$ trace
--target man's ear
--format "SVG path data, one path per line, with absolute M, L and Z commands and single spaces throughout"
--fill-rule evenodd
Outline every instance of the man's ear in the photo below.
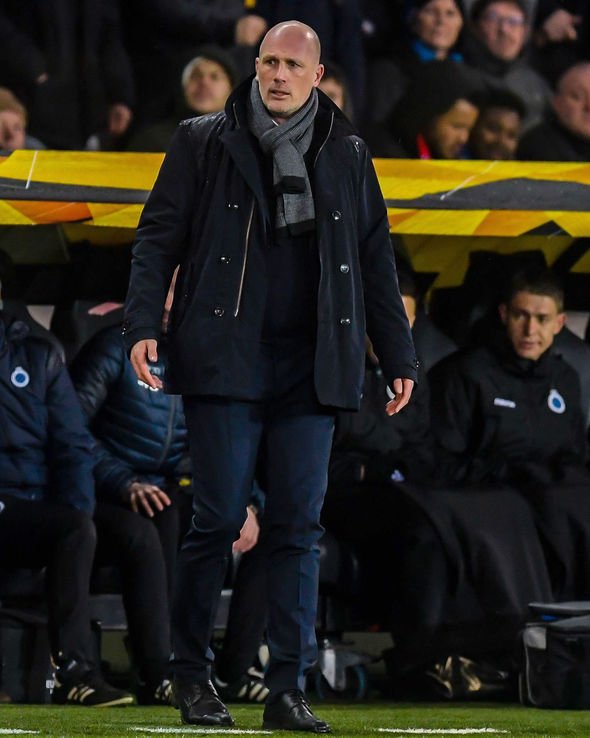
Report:
M 506 325 L 507 321 L 508 312 L 508 308 L 506 304 L 505 303 L 501 303 L 498 307 L 499 316 L 503 324 Z
M 566 322 L 566 312 L 562 312 L 557 315 L 556 322 L 556 324 L 554 332 L 554 335 L 556 335 L 561 331 L 564 326 Z

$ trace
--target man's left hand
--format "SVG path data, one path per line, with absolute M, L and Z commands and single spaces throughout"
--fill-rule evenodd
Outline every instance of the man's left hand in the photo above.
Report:
M 396 414 L 408 404 L 411 396 L 414 384 L 413 380 L 406 378 L 395 378 L 392 384 L 392 387 L 395 397 L 386 404 L 385 409 L 386 413 L 390 416 Z

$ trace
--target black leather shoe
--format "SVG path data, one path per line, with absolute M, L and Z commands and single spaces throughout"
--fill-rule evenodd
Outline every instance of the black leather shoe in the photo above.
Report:
M 173 682 L 173 692 L 175 703 L 181 713 L 182 722 L 188 724 L 230 727 L 234 725 L 234 721 L 226 707 L 220 699 L 212 683 L 202 683 L 183 682 L 176 679 Z
M 331 733 L 331 728 L 327 723 L 315 717 L 310 708 L 302 691 L 294 689 L 283 692 L 270 702 L 266 704 L 263 717 L 263 729 L 303 731 L 318 733 Z

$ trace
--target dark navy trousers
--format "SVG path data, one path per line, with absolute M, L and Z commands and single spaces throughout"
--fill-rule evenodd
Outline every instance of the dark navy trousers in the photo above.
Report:
M 266 496 L 262 539 L 268 564 L 268 615 L 267 636 L 271 659 L 265 680 L 272 694 L 295 688 L 304 689 L 306 674 L 318 658 L 315 632 L 319 563 L 318 541 L 323 531 L 319 519 L 325 493 L 334 422 L 333 413 L 318 404 L 313 387 L 313 347 L 283 347 L 265 350 L 263 375 L 266 382 L 263 399 L 253 401 L 193 396 L 184 398 L 194 477 L 194 515 L 180 552 L 172 616 L 173 674 L 180 679 L 201 682 L 209 678 L 213 655 L 210 646 L 216 613 L 232 546 L 245 519 L 255 473 L 262 478 Z

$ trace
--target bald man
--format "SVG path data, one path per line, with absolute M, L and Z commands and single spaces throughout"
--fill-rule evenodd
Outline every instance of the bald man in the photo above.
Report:
M 194 473 L 194 518 L 182 546 L 172 618 L 174 691 L 184 723 L 229 727 L 234 722 L 210 682 L 212 655 L 209 645 L 228 559 L 246 515 L 255 469 L 267 494 L 260 539 L 268 566 L 268 642 L 271 655 L 266 680 L 269 691 L 263 718 L 263 728 L 328 733 L 331 728 L 312 713 L 305 696 L 306 676 L 318 658 L 315 631 L 319 560 L 320 512 L 324 497 L 335 410 L 359 408 L 364 368 L 365 325 L 395 396 L 385 407 L 389 415 L 400 411 L 408 402 L 416 376 L 415 352 L 398 287 L 385 206 L 368 150 L 337 107 L 317 89 L 323 73 L 318 36 L 305 24 L 290 20 L 270 29 L 261 43 L 255 74 L 231 94 L 224 112 L 182 122 L 176 132 L 142 216 L 135 241 L 124 328 L 132 362 L 140 380 L 155 389 L 183 395 Z M 156 358 L 163 302 L 176 265 L 180 265 L 169 329 L 169 356 L 164 382 L 149 371 Z
M 590 160 L 590 62 L 585 61 L 576 63 L 560 76 L 551 103 L 551 110 L 546 113 L 544 121 L 529 131 L 521 140 L 517 153 L 517 158 L 523 160 L 539 160 L 583 162 Z

